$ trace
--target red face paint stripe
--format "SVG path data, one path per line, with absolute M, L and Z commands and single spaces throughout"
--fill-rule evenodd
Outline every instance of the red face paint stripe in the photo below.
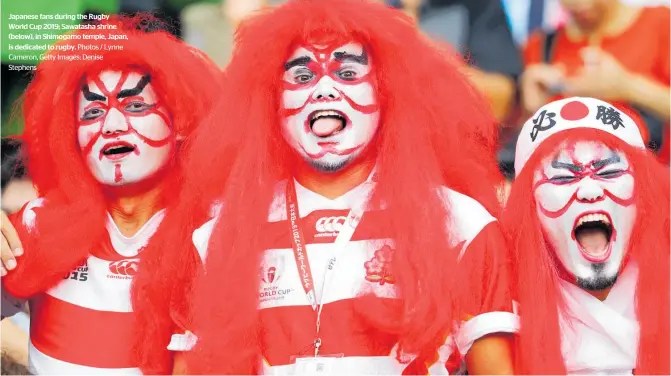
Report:
M 116 164 L 115 167 L 115 176 L 114 180 L 116 184 L 117 183 L 121 182 L 123 178 L 120 166 L 120 164 Z
M 554 219 L 559 217 L 566 213 L 568 209 L 577 198 L 577 192 L 574 192 L 570 199 L 568 201 L 563 207 L 556 211 L 551 211 L 545 208 L 540 204 L 538 205 L 540 210 L 542 214 L 550 218 Z
M 321 158 L 327 154 L 332 154 L 342 156 L 351 154 L 357 150 L 361 148 L 361 145 L 355 147 L 346 149 L 341 151 L 336 150 L 335 148 L 329 147 L 322 148 L 320 152 L 316 154 L 312 154 L 308 152 L 301 146 L 303 150 L 309 157 L 313 159 L 317 159 Z
M 378 110 L 378 106 L 377 104 L 367 105 L 360 105 L 355 102 L 348 96 L 344 93 L 336 88 L 335 89 L 349 104 L 352 108 L 362 113 L 367 114 L 371 114 L 377 111 Z
M 618 197 L 613 194 L 608 190 L 604 190 L 604 194 L 614 202 L 624 207 L 632 205 L 635 203 L 635 196 L 633 193 L 630 198 L 626 199 L 622 199 Z

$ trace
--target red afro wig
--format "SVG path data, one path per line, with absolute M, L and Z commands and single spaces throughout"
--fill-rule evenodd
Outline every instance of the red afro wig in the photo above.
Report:
M 553 259 L 551 247 L 545 238 L 537 214 L 532 188 L 534 173 L 543 159 L 556 153 L 558 146 L 565 142 L 588 141 L 602 142 L 612 149 L 619 150 L 626 154 L 634 171 L 637 214 L 630 241 L 627 257 L 636 261 L 640 270 L 636 292 L 637 315 L 640 326 L 640 337 L 636 374 L 669 374 L 669 169 L 660 164 L 650 152 L 635 148 L 602 131 L 591 129 L 575 129 L 561 132 L 550 137 L 537 149 L 514 182 L 502 219 L 505 230 L 510 236 L 517 296 L 520 304 L 521 326 L 516 353 L 516 372 L 523 374 L 566 374 L 566 370 L 561 351 L 561 336 L 559 324 L 559 313 L 567 315 L 567 308 L 560 294 L 559 279 L 562 271 Z

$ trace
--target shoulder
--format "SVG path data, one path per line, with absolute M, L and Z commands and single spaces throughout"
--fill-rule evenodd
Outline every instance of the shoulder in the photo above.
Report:
M 439 192 L 440 196 L 449 211 L 449 217 L 447 223 L 448 229 L 453 238 L 452 241 L 456 244 L 463 242 L 465 248 L 489 223 L 496 222 L 496 218 L 489 213 L 486 208 L 473 198 L 455 191 L 446 187 L 440 187 Z
M 544 59 L 544 51 L 547 41 L 549 35 L 554 35 L 554 40 L 553 45 L 557 44 L 559 38 L 563 38 L 564 32 L 564 27 L 562 26 L 551 30 L 539 30 L 530 34 L 526 42 L 522 48 L 525 65 L 529 65 L 542 63 Z
M 205 222 L 195 229 L 192 235 L 192 241 L 202 261 L 206 260 L 207 251 L 207 246 L 217 219 L 219 216 L 224 205 L 222 201 L 215 201 L 210 205 L 209 212 L 209 216 L 205 218 Z
M 209 212 L 209 217 L 205 218 L 203 222 L 199 227 L 195 229 L 192 235 L 192 241 L 200 256 L 201 260 L 205 261 L 207 253 L 207 249 L 212 232 L 219 217 L 225 205 L 223 201 L 215 201 L 210 205 Z M 286 216 L 285 211 L 285 199 L 284 194 L 288 180 L 284 180 L 277 183 L 274 189 L 274 197 L 269 210 L 268 218 L 270 222 L 282 220 Z
M 20 224 L 22 227 L 31 232 L 35 229 L 37 214 L 36 208 L 37 209 L 45 206 L 46 202 L 45 198 L 37 198 L 25 204 L 25 206 L 15 215 L 16 220 L 15 225 Z
M 531 34 L 530 34 L 527 40 L 522 49 L 524 58 L 525 65 L 529 65 L 539 63 L 541 59 L 541 52 L 542 48 L 545 38 L 545 33 L 541 31 L 537 31 Z
M 641 17 L 647 25 L 648 22 L 659 23 L 659 25 L 664 25 L 669 26 L 671 17 L 671 13 L 668 6 L 653 6 L 651 7 L 646 7 L 642 10 Z

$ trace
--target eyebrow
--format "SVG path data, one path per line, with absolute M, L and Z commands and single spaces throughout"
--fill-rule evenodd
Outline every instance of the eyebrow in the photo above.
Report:
M 608 165 L 617 163 L 621 161 L 621 160 L 619 156 L 620 155 L 614 154 L 612 156 L 606 159 L 601 160 L 593 162 L 592 165 L 594 168 L 599 169 L 604 167 Z
M 556 169 L 566 169 L 572 172 L 577 173 L 581 172 L 583 168 L 580 166 L 569 163 L 565 163 L 557 161 L 558 160 L 554 160 L 551 162 L 551 166 Z
M 303 56 L 296 58 L 285 63 L 284 66 L 285 71 L 287 71 L 293 67 L 302 65 L 306 65 L 312 60 L 310 57 L 306 56 Z
M 84 96 L 85 99 L 89 101 L 97 101 L 97 100 L 101 101 L 105 101 L 108 99 L 104 96 L 96 93 L 91 92 L 88 86 L 88 84 L 84 84 L 82 87 L 82 92 Z
M 368 57 L 365 50 L 363 51 L 362 51 L 361 55 L 356 55 L 344 52 L 335 52 L 334 55 L 335 60 L 342 62 L 346 61 L 350 61 L 358 63 L 364 65 L 368 65 Z
M 119 99 L 127 97 L 139 95 L 150 82 L 152 78 L 148 75 L 144 75 L 136 85 L 133 89 L 124 89 L 120 91 L 117 95 L 118 100 Z

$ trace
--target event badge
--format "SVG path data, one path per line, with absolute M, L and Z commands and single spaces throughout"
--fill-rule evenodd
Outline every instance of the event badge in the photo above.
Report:
M 338 358 L 342 358 L 344 354 L 333 355 L 300 357 L 295 357 L 295 364 L 294 375 L 332 375 L 335 371 L 335 363 Z

